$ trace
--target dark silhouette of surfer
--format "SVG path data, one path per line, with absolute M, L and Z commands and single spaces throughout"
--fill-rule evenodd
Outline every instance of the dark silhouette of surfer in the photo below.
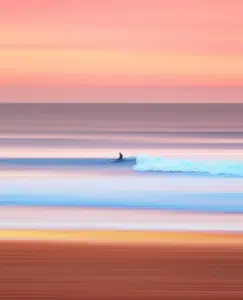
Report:
M 122 161 L 123 159 L 123 154 L 121 153 L 119 153 L 119 158 L 115 161 Z

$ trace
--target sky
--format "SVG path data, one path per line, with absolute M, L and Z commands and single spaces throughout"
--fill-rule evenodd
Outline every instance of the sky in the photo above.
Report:
M 242 16 L 243 0 L 88 0 L 1 0 L 0 8 L 0 102 L 149 102 L 243 102 L 243 20 Z

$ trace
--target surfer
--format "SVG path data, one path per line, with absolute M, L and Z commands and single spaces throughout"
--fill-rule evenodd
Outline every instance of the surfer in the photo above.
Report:
M 113 160 L 110 161 L 114 163 L 119 162 L 123 162 L 124 161 L 123 154 L 121 153 L 119 153 L 119 157 L 117 159 Z
M 122 161 L 123 159 L 123 154 L 121 153 L 119 153 L 119 159 L 118 157 L 117 161 Z

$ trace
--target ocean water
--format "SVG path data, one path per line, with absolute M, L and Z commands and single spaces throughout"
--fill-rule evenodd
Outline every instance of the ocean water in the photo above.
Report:
M 153 210 L 167 212 L 230 214 L 243 214 L 243 105 L 239 104 L 66 104 L 0 104 L 0 205 L 6 207 L 67 207 L 104 209 Z M 121 151 L 126 159 L 123 163 L 113 163 Z

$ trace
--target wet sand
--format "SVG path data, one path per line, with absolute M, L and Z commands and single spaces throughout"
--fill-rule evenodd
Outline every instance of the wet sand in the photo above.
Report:
M 191 244 L 175 244 L 168 242 L 159 245 L 153 244 L 90 243 L 64 240 L 60 241 L 27 241 L 20 240 L 0 241 L 0 299 L 76 299 L 139 299 L 143 300 L 164 299 L 174 300 L 179 299 L 243 299 L 243 248 L 242 243 L 232 243 L 226 238 L 225 242 L 217 244 L 206 243 L 202 245 L 195 243 L 191 239 Z

